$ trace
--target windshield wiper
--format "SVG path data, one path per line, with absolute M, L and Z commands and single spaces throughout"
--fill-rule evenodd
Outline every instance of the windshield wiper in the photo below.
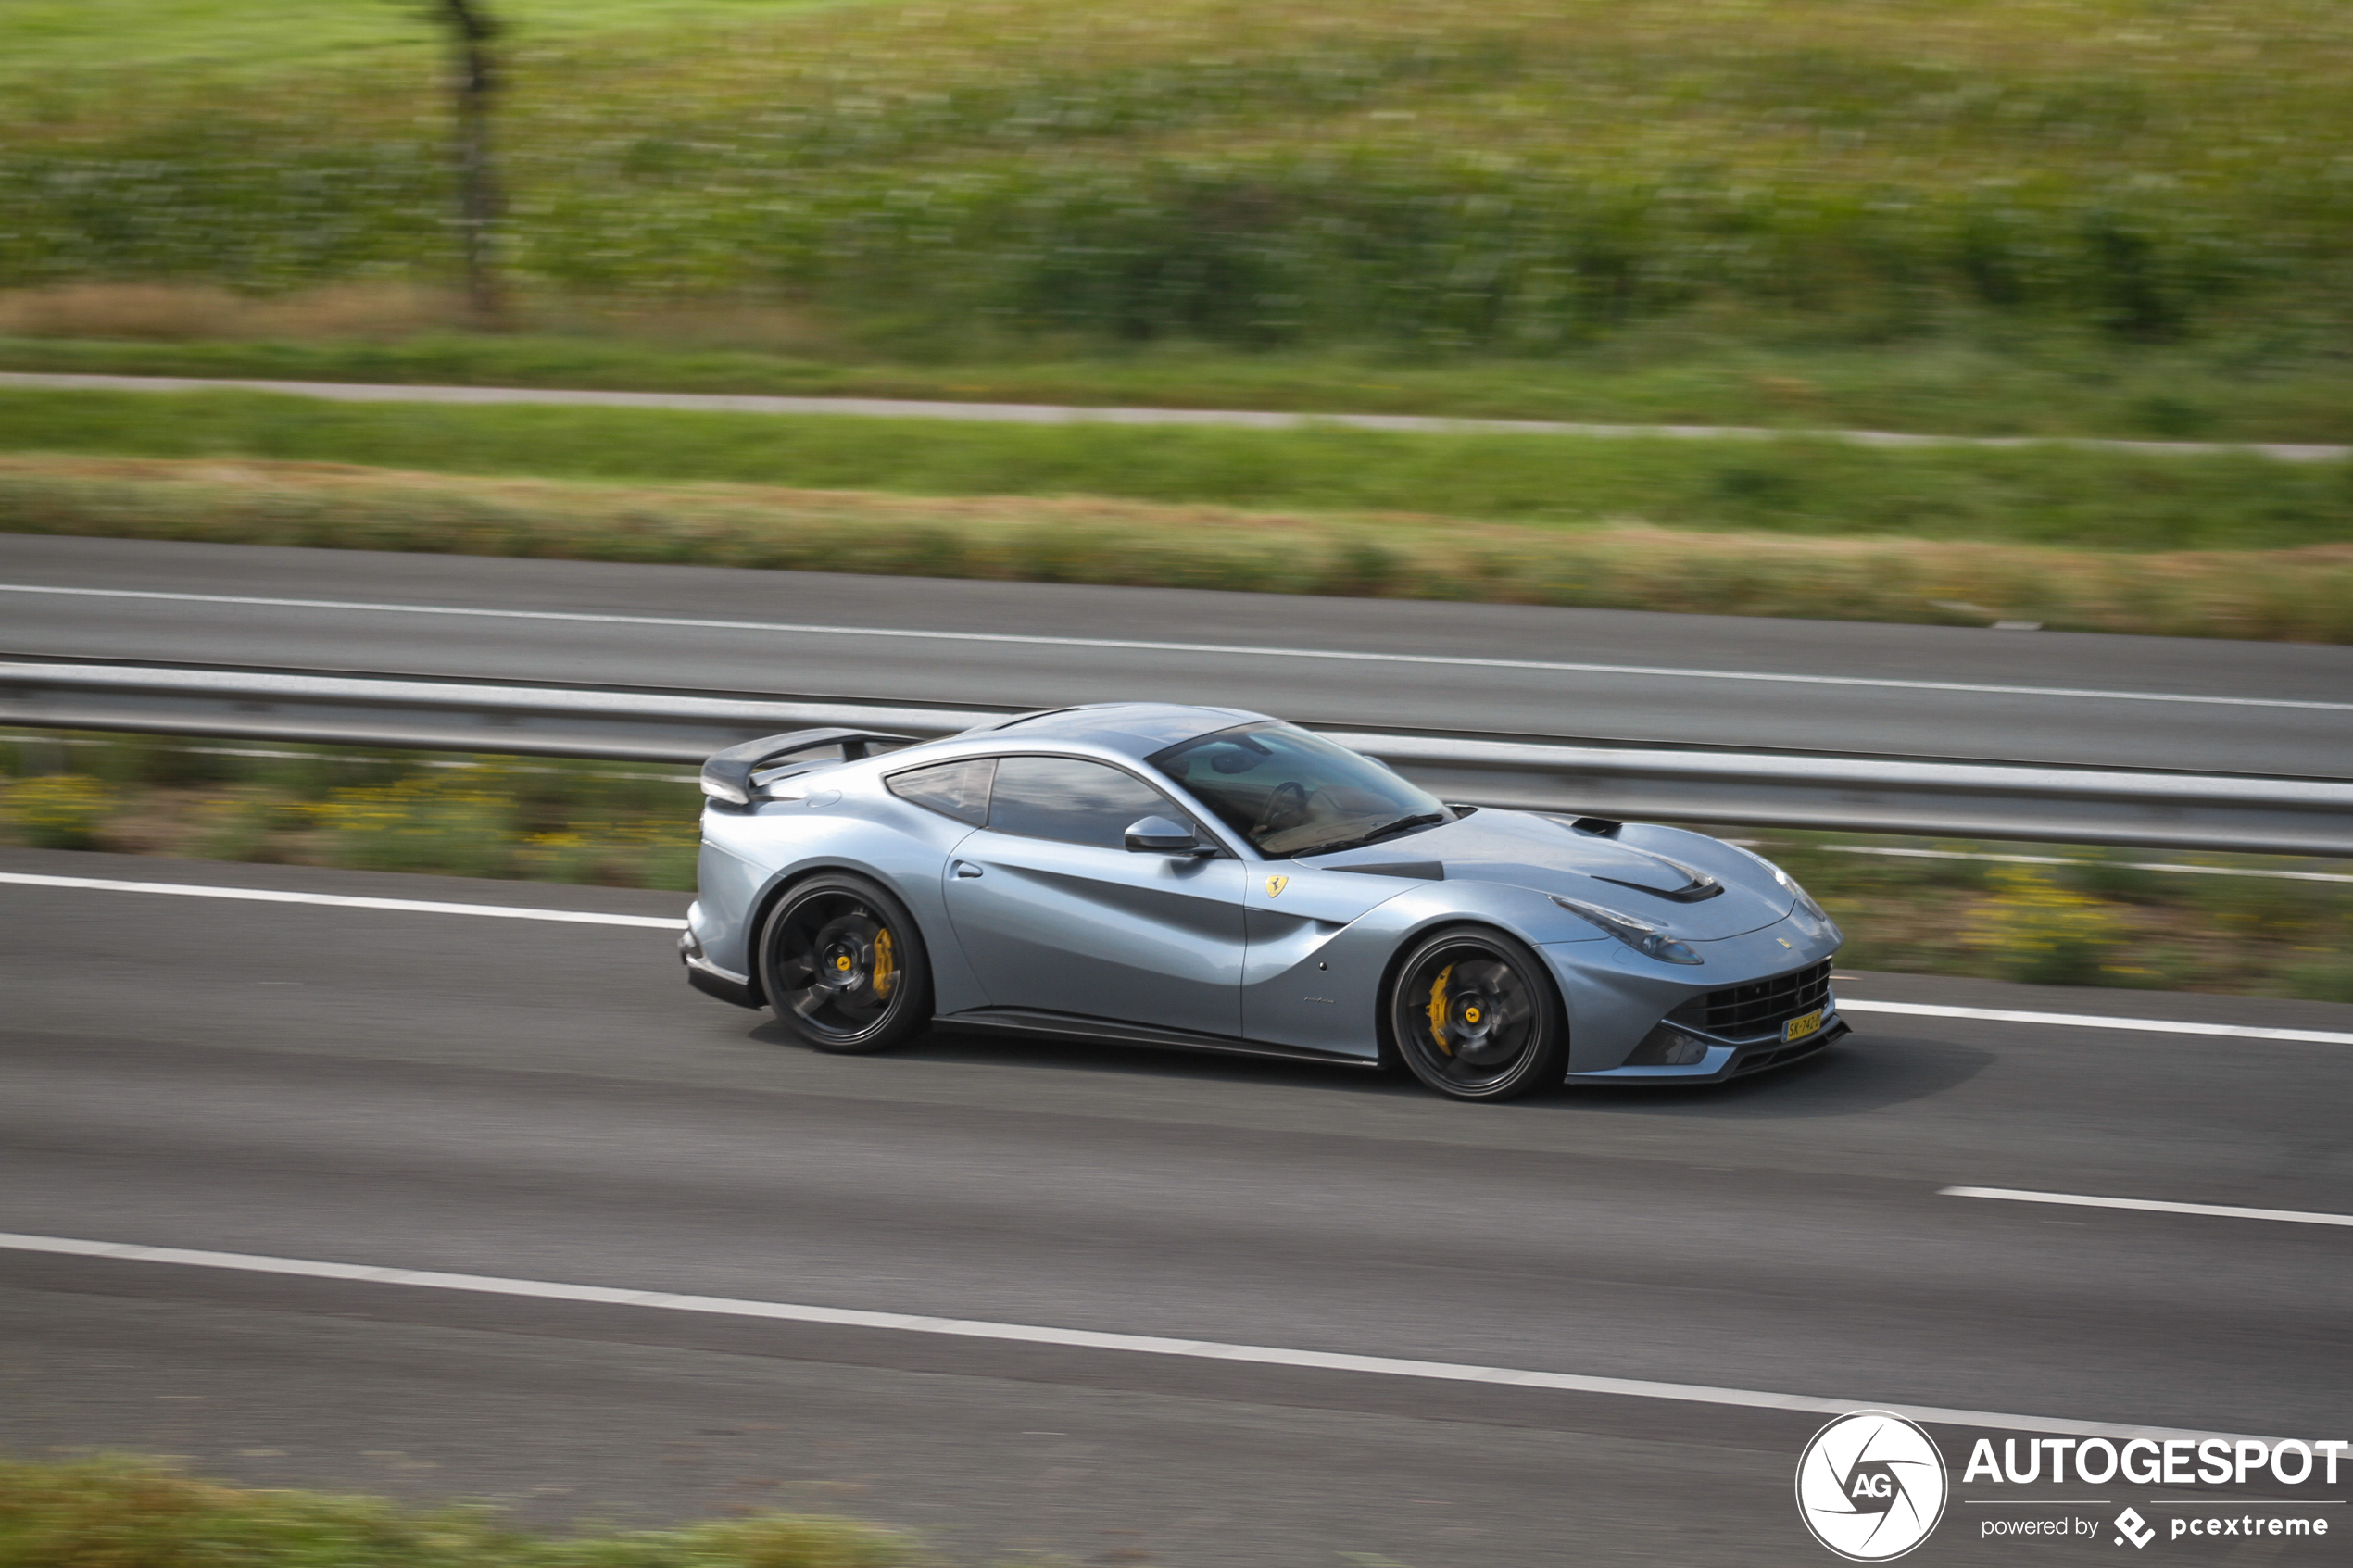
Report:
M 1360 835 L 1295 852 L 1293 858 L 1339 852 L 1369 845 L 1416 828 L 1438 824 L 1450 820 L 1447 813 L 1439 811 L 1414 814 L 1393 820 Z

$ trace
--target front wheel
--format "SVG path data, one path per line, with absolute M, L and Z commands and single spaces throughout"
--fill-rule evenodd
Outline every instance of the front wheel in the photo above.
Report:
M 780 1023 L 805 1043 L 822 1051 L 865 1054 L 897 1046 L 926 1025 L 931 1010 L 927 956 L 915 922 L 900 902 L 872 882 L 844 872 L 812 877 L 787 891 L 766 921 L 761 945 L 761 976 L 767 998 Z
M 1529 947 L 1497 931 L 1458 929 L 1432 934 L 1414 947 L 1398 968 L 1390 1000 L 1391 1030 L 1399 1055 L 1421 1082 L 1452 1098 L 1477 1100 L 1510 1099 L 1562 1080 L 1566 1069 L 1567 1028 L 1563 1009 L 1541 959 Z

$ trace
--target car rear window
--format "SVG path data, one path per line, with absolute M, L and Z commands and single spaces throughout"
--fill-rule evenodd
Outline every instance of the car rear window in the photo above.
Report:
M 998 763 L 995 758 L 981 758 L 944 763 L 891 775 L 886 784 L 898 797 L 976 828 L 985 824 L 988 816 L 992 774 Z

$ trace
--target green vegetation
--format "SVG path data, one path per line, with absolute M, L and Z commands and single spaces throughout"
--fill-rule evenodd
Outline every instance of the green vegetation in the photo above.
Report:
M 115 1456 L 64 1463 L 0 1462 L 0 1568 L 900 1568 L 924 1560 L 911 1537 L 860 1522 L 828 1517 L 762 1515 L 668 1530 L 553 1538 L 526 1534 L 503 1523 L 495 1510 L 464 1507 L 416 1512 L 373 1498 L 284 1490 L 248 1490 L 194 1480 L 158 1462 Z
M 2149 863 L 2193 863 L 2347 875 L 2353 863 L 2174 853 L 1875 838 L 1844 834 L 1799 834 L 1760 842 L 1760 850 L 1791 871 L 1840 922 L 1849 938 L 1840 963 L 1852 969 L 1989 977 L 2030 983 L 2196 991 L 2353 1002 L 2353 881 L 2329 883 L 2141 870 Z M 1995 859 L 1899 858 L 1842 851 L 1835 845 L 2066 858 L 2066 865 L 2015 864 Z
M 514 27 L 500 129 L 518 334 L 453 332 L 448 130 L 432 29 L 389 0 L 314 17 L 293 0 L 27 0 L 0 15 L 0 368 L 1135 404 L 2196 440 L 2353 442 L 2353 7 L 2327 0 L 504 0 Z M 2353 466 L 2048 449 L 1884 451 L 1813 441 L 1698 443 L 777 419 L 547 408 L 364 408 L 224 396 L 152 399 L 0 394 L 0 450 L 300 461 L 648 485 L 724 483 L 1045 500 L 923 520 L 887 502 L 652 499 L 625 518 L 581 491 L 464 503 L 418 489 L 369 526 L 302 483 L 283 506 L 128 481 L 14 477 L 0 526 L 807 566 L 814 538 L 874 570 L 1526 598 L 1562 603 L 2345 639 Z M 1139 505 L 1280 511 L 1176 534 Z M 852 535 L 851 514 L 907 527 Z
M 227 76 L 276 76 L 290 68 L 414 66 L 436 57 L 442 46 L 422 7 L 394 0 L 352 0 L 326 6 L 305 0 L 11 0 L 0 29 L 7 45 L 0 56 L 0 85 L 16 87 L 78 74 L 95 81 L 132 74 L 198 71 Z M 725 27 L 842 0 L 503 0 L 498 12 L 532 39 L 565 38 L 579 47 L 584 36 L 667 27 Z
M 24 533 L 795 570 L 1088 583 L 1977 625 L 2007 619 L 2068 630 L 2353 642 L 2353 547 L 2133 555 L 2001 544 L 1685 533 L 1639 526 L 1517 526 L 1416 515 L 1314 515 L 1076 498 L 939 499 L 728 485 L 631 486 L 474 479 L 300 463 L 0 458 L 0 527 Z
M 18 732 L 0 735 L 0 825 L 23 842 L 50 847 L 686 890 L 692 887 L 699 798 L 686 770 L 483 757 L 456 759 L 343 748 Z M 1851 968 L 2062 984 L 2175 989 L 2353 1002 L 2353 884 L 2141 871 L 2135 862 L 2162 861 L 2347 875 L 2348 862 L 1881 838 L 1849 834 L 1778 832 L 1768 840 L 1743 837 L 1793 872 L 1850 935 L 1842 961 Z M 1880 856 L 1833 845 L 2067 857 L 2063 866 Z
M 506 131 L 515 265 L 530 288 L 612 297 L 757 301 L 802 307 L 900 345 L 988 333 L 1060 334 L 1095 343 L 1198 339 L 1248 347 L 1367 342 L 1426 354 L 1548 354 L 1648 321 L 1677 318 L 1727 340 L 1874 343 L 1954 333 L 1982 320 L 2137 343 L 2236 334 L 2247 371 L 2347 347 L 2353 13 L 2334 0 L 1164 0 L 1153 5 L 1034 0 L 868 5 L 772 15 L 678 0 L 602 0 L 591 19 L 648 23 L 625 37 L 546 27 L 561 6 L 539 0 L 522 14 Z M 178 56 L 117 64 L 116 30 L 52 28 L 40 64 L 8 92 L 0 173 L 0 277 L 20 286 L 82 280 L 214 280 L 260 293 L 332 281 L 445 277 L 447 173 L 430 47 L 291 57 L 265 94 Z M 179 11 L 227 30 L 231 6 Z
M 694 885 L 698 800 L 689 771 L 536 759 L 461 758 L 291 745 L 0 733 L 0 822 L 31 846 L 437 874 L 688 890 Z
M 2271 549 L 2332 544 L 2353 536 L 2353 462 L 2284 464 L 2246 455 L 2158 455 L 2058 447 L 1880 449 L 1794 436 L 1772 440 L 1582 439 L 1496 433 L 1408 434 L 1333 428 L 1291 430 L 996 423 L 832 416 L 789 417 L 543 406 L 353 405 L 240 392 L 185 395 L 0 390 L 0 447 L 20 451 L 352 463 L 487 475 L 534 474 L 605 481 L 720 482 L 950 495 L 1101 495 L 1145 501 L 1344 512 L 1410 511 L 1462 518 L 1570 523 L 1632 521 L 1664 527 L 1938 540 L 1979 540 L 2112 549 Z

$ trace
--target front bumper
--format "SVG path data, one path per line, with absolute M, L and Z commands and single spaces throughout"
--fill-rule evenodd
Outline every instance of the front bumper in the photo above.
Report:
M 1835 1010 L 1834 1001 L 1818 1031 L 1793 1043 L 1772 1036 L 1743 1042 L 1720 1041 L 1694 1031 L 1685 1031 L 1708 1047 L 1701 1061 L 1682 1066 L 1635 1066 L 1567 1074 L 1566 1083 L 1634 1085 L 1714 1084 L 1791 1064 L 1813 1056 L 1852 1032 L 1852 1026 Z
M 1833 927 L 1793 911 L 1792 917 L 1742 935 L 1696 945 L 1705 956 L 1705 967 L 1672 966 L 1651 960 L 1615 941 L 1547 945 L 1542 950 L 1554 965 L 1570 1009 L 1570 1059 L 1564 1081 L 1573 1084 L 1704 1084 L 1750 1074 L 1814 1056 L 1852 1029 L 1840 1015 L 1829 975 L 1842 936 Z M 1798 1040 L 1786 1038 L 1785 1023 L 1820 1008 L 1820 1027 Z M 1642 1049 L 1663 1027 L 1682 1036 L 1680 1046 L 1656 1054 Z M 1702 1048 L 1695 1060 L 1666 1065 L 1696 1045 Z

